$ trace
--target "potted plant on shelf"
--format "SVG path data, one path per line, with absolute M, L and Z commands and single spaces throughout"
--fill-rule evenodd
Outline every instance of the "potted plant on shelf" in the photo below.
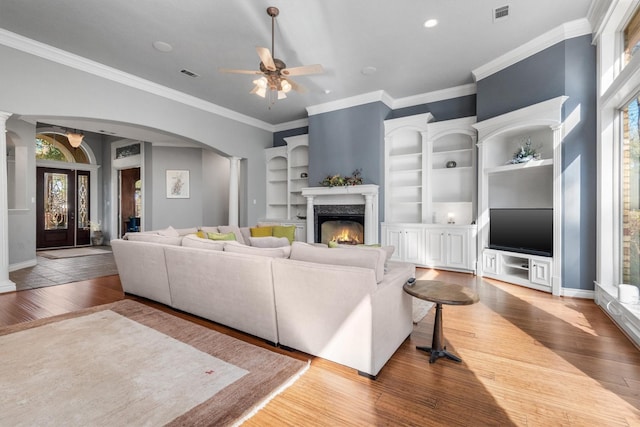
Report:
M 89 227 L 91 231 L 91 241 L 93 246 L 99 246 L 103 244 L 104 240 L 102 229 L 101 222 L 89 221 Z

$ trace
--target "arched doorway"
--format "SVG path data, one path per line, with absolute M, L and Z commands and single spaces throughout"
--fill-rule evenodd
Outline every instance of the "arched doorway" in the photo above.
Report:
M 91 192 L 91 173 L 86 167 L 89 163 L 89 157 L 82 147 L 73 148 L 65 134 L 54 132 L 43 132 L 36 135 L 35 148 L 37 165 L 36 186 L 36 249 L 63 247 L 86 246 L 90 244 Z

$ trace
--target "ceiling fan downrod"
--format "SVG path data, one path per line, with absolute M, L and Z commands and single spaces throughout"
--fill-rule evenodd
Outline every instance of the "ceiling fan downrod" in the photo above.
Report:
M 274 38 L 275 30 L 274 32 L 275 26 L 275 19 L 279 14 L 279 9 L 276 7 L 271 6 L 273 7 L 268 7 L 266 10 L 268 15 L 271 17 L 272 21 L 272 33 L 271 31 L 272 37 L 271 54 L 274 59 L 275 57 L 275 49 Z

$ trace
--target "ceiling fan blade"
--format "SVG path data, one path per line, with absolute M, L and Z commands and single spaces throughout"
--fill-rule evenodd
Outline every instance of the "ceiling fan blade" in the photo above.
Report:
M 267 70 L 274 71 L 276 70 L 276 67 L 269 49 L 261 47 L 256 47 L 256 50 L 262 62 Z
M 289 78 L 284 79 L 285 80 L 290 84 L 292 89 L 299 93 L 306 93 L 306 91 L 307 91 L 305 87 L 297 83 L 291 79 Z
M 319 64 L 312 64 L 314 65 L 309 65 L 290 68 L 283 69 L 280 73 L 286 76 L 294 76 L 314 74 L 319 74 L 324 72 L 324 68 Z
M 218 70 L 219 72 L 228 73 L 247 74 L 256 75 L 260 75 L 263 73 L 262 72 L 255 70 L 247 70 L 235 69 L 219 68 Z

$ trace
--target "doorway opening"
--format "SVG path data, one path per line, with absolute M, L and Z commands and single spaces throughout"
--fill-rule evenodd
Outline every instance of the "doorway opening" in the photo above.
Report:
M 142 212 L 142 191 L 141 170 L 138 166 L 134 168 L 124 169 L 119 170 L 119 218 L 118 222 L 120 230 L 118 235 L 121 237 L 128 232 L 136 232 L 140 231 L 140 220 Z

